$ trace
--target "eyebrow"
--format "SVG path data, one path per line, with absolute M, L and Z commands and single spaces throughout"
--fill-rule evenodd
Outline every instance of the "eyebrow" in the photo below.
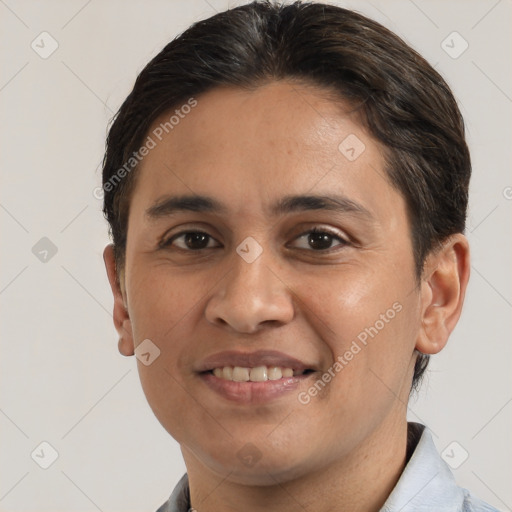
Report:
M 325 210 L 353 214 L 369 221 L 375 221 L 374 215 L 362 205 L 344 196 L 336 195 L 290 195 L 280 199 L 270 207 L 271 214 L 275 216 L 294 212 L 314 210 Z M 207 196 L 195 195 L 168 196 L 158 201 L 145 211 L 150 220 L 157 220 L 183 211 L 219 214 L 226 214 L 230 211 L 226 206 L 213 198 Z
M 146 210 L 146 214 L 151 220 L 155 220 L 172 215 L 176 213 L 187 211 L 206 213 L 214 213 L 223 214 L 227 213 L 228 209 L 215 199 L 206 196 L 198 195 L 183 195 L 181 196 L 168 196 L 158 201 L 152 206 Z
M 374 217 L 366 207 L 344 196 L 338 195 L 295 195 L 293 196 L 286 196 L 271 207 L 271 212 L 275 215 L 290 213 L 299 211 L 320 210 L 326 210 L 344 213 L 356 214 L 369 220 L 374 220 Z

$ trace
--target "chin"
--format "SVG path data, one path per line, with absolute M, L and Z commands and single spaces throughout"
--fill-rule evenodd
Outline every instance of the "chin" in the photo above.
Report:
M 301 477 L 311 472 L 312 468 L 294 449 L 293 457 L 281 453 L 268 444 L 263 450 L 259 450 L 256 445 L 248 442 L 236 451 L 232 450 L 233 444 L 229 447 L 228 451 L 224 450 L 220 453 L 216 450 L 201 457 L 204 464 L 221 477 L 226 478 L 231 482 L 242 485 L 257 486 L 267 486 L 290 481 Z

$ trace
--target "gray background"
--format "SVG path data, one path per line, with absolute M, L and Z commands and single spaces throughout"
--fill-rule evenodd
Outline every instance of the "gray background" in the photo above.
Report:
M 103 267 L 102 251 L 109 238 L 94 190 L 100 183 L 100 167 L 107 123 L 131 88 L 138 71 L 171 39 L 194 21 L 239 3 L 222 0 L 168 1 L 75 0 L 57 1 L 0 0 L 1 67 L 0 86 L 2 188 L 0 194 L 1 245 L 0 306 L 1 310 L 0 425 L 2 448 L 0 471 L 0 511 L 153 511 L 162 503 L 185 470 L 178 445 L 157 422 L 145 400 L 138 379 L 135 358 L 123 358 L 117 351 L 117 338 L 111 319 L 112 298 Z M 410 419 L 430 425 L 438 449 L 449 459 L 458 482 L 502 510 L 511 510 L 512 410 L 511 361 L 511 211 L 512 205 L 511 148 L 511 1 L 378 1 L 368 2 L 335 2 L 366 14 L 395 31 L 423 54 L 444 75 L 456 94 L 466 120 L 474 170 L 467 234 L 472 245 L 472 275 L 463 314 L 447 348 L 432 361 L 430 372 L 418 397 L 410 402 Z M 54 447 L 59 457 L 46 470 L 39 466 L 52 463 L 52 451 L 42 441 Z M 59 46 L 52 55 L 43 55 L 51 50 L 54 39 Z

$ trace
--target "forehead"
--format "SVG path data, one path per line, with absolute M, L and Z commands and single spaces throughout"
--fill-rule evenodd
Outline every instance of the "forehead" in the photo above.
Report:
M 309 192 L 323 194 L 334 191 L 359 202 L 367 203 L 369 211 L 382 203 L 396 201 L 399 194 L 389 185 L 384 168 L 383 148 L 366 132 L 360 122 L 358 113 L 342 102 L 336 102 L 321 89 L 283 81 L 270 83 L 250 91 L 239 88 L 218 88 L 193 99 L 198 103 L 192 108 L 175 109 L 160 116 L 153 124 L 148 134 L 154 142 L 154 146 L 139 165 L 137 183 L 132 203 L 150 204 L 170 193 L 213 195 L 236 211 L 241 212 L 252 207 L 262 207 L 285 195 Z

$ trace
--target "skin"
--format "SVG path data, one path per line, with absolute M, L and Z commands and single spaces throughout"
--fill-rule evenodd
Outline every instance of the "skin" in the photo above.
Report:
M 192 506 L 200 512 L 242 510 L 254 511 L 331 510 L 370 511 L 380 509 L 404 469 L 406 452 L 406 411 L 417 350 L 431 355 L 442 350 L 459 317 L 469 276 L 469 247 L 463 234 L 453 235 L 440 250 L 429 255 L 420 282 L 416 278 L 405 200 L 386 178 L 382 147 L 364 130 L 356 114 L 323 94 L 323 90 L 280 80 L 251 91 L 220 87 L 197 98 L 199 104 L 146 156 L 140 166 L 130 208 L 125 266 L 117 279 L 112 246 L 105 248 L 104 257 L 114 297 L 114 322 L 120 336 L 119 351 L 129 357 L 143 340 L 150 339 L 162 351 L 149 367 L 137 362 L 145 396 L 162 425 L 180 444 L 189 476 Z M 206 386 L 194 370 L 196 364 L 216 352 L 233 349 L 248 352 L 261 349 L 278 350 L 315 366 L 319 371 L 295 391 L 264 404 L 238 404 L 225 399 Z M 319 209 L 272 215 L 268 206 L 289 194 L 343 195 L 370 211 L 371 219 L 352 213 Z M 298 401 L 298 392 L 305 391 L 343 355 L 362 331 L 372 325 L 397 302 L 402 308 L 306 406 Z M 227 214 L 183 211 L 154 220 L 145 211 L 168 195 L 199 194 L 211 196 L 226 206 Z M 196 252 L 186 246 L 183 237 L 160 249 L 159 241 L 186 230 L 209 233 L 208 247 Z M 330 250 L 317 250 L 301 235 L 314 227 L 329 229 L 348 244 L 333 236 Z M 365 144 L 365 150 L 355 161 L 349 161 L 337 148 L 352 133 Z M 264 252 L 249 264 L 235 250 L 248 235 L 256 239 Z M 249 467 L 240 456 L 250 442 L 260 458 Z

